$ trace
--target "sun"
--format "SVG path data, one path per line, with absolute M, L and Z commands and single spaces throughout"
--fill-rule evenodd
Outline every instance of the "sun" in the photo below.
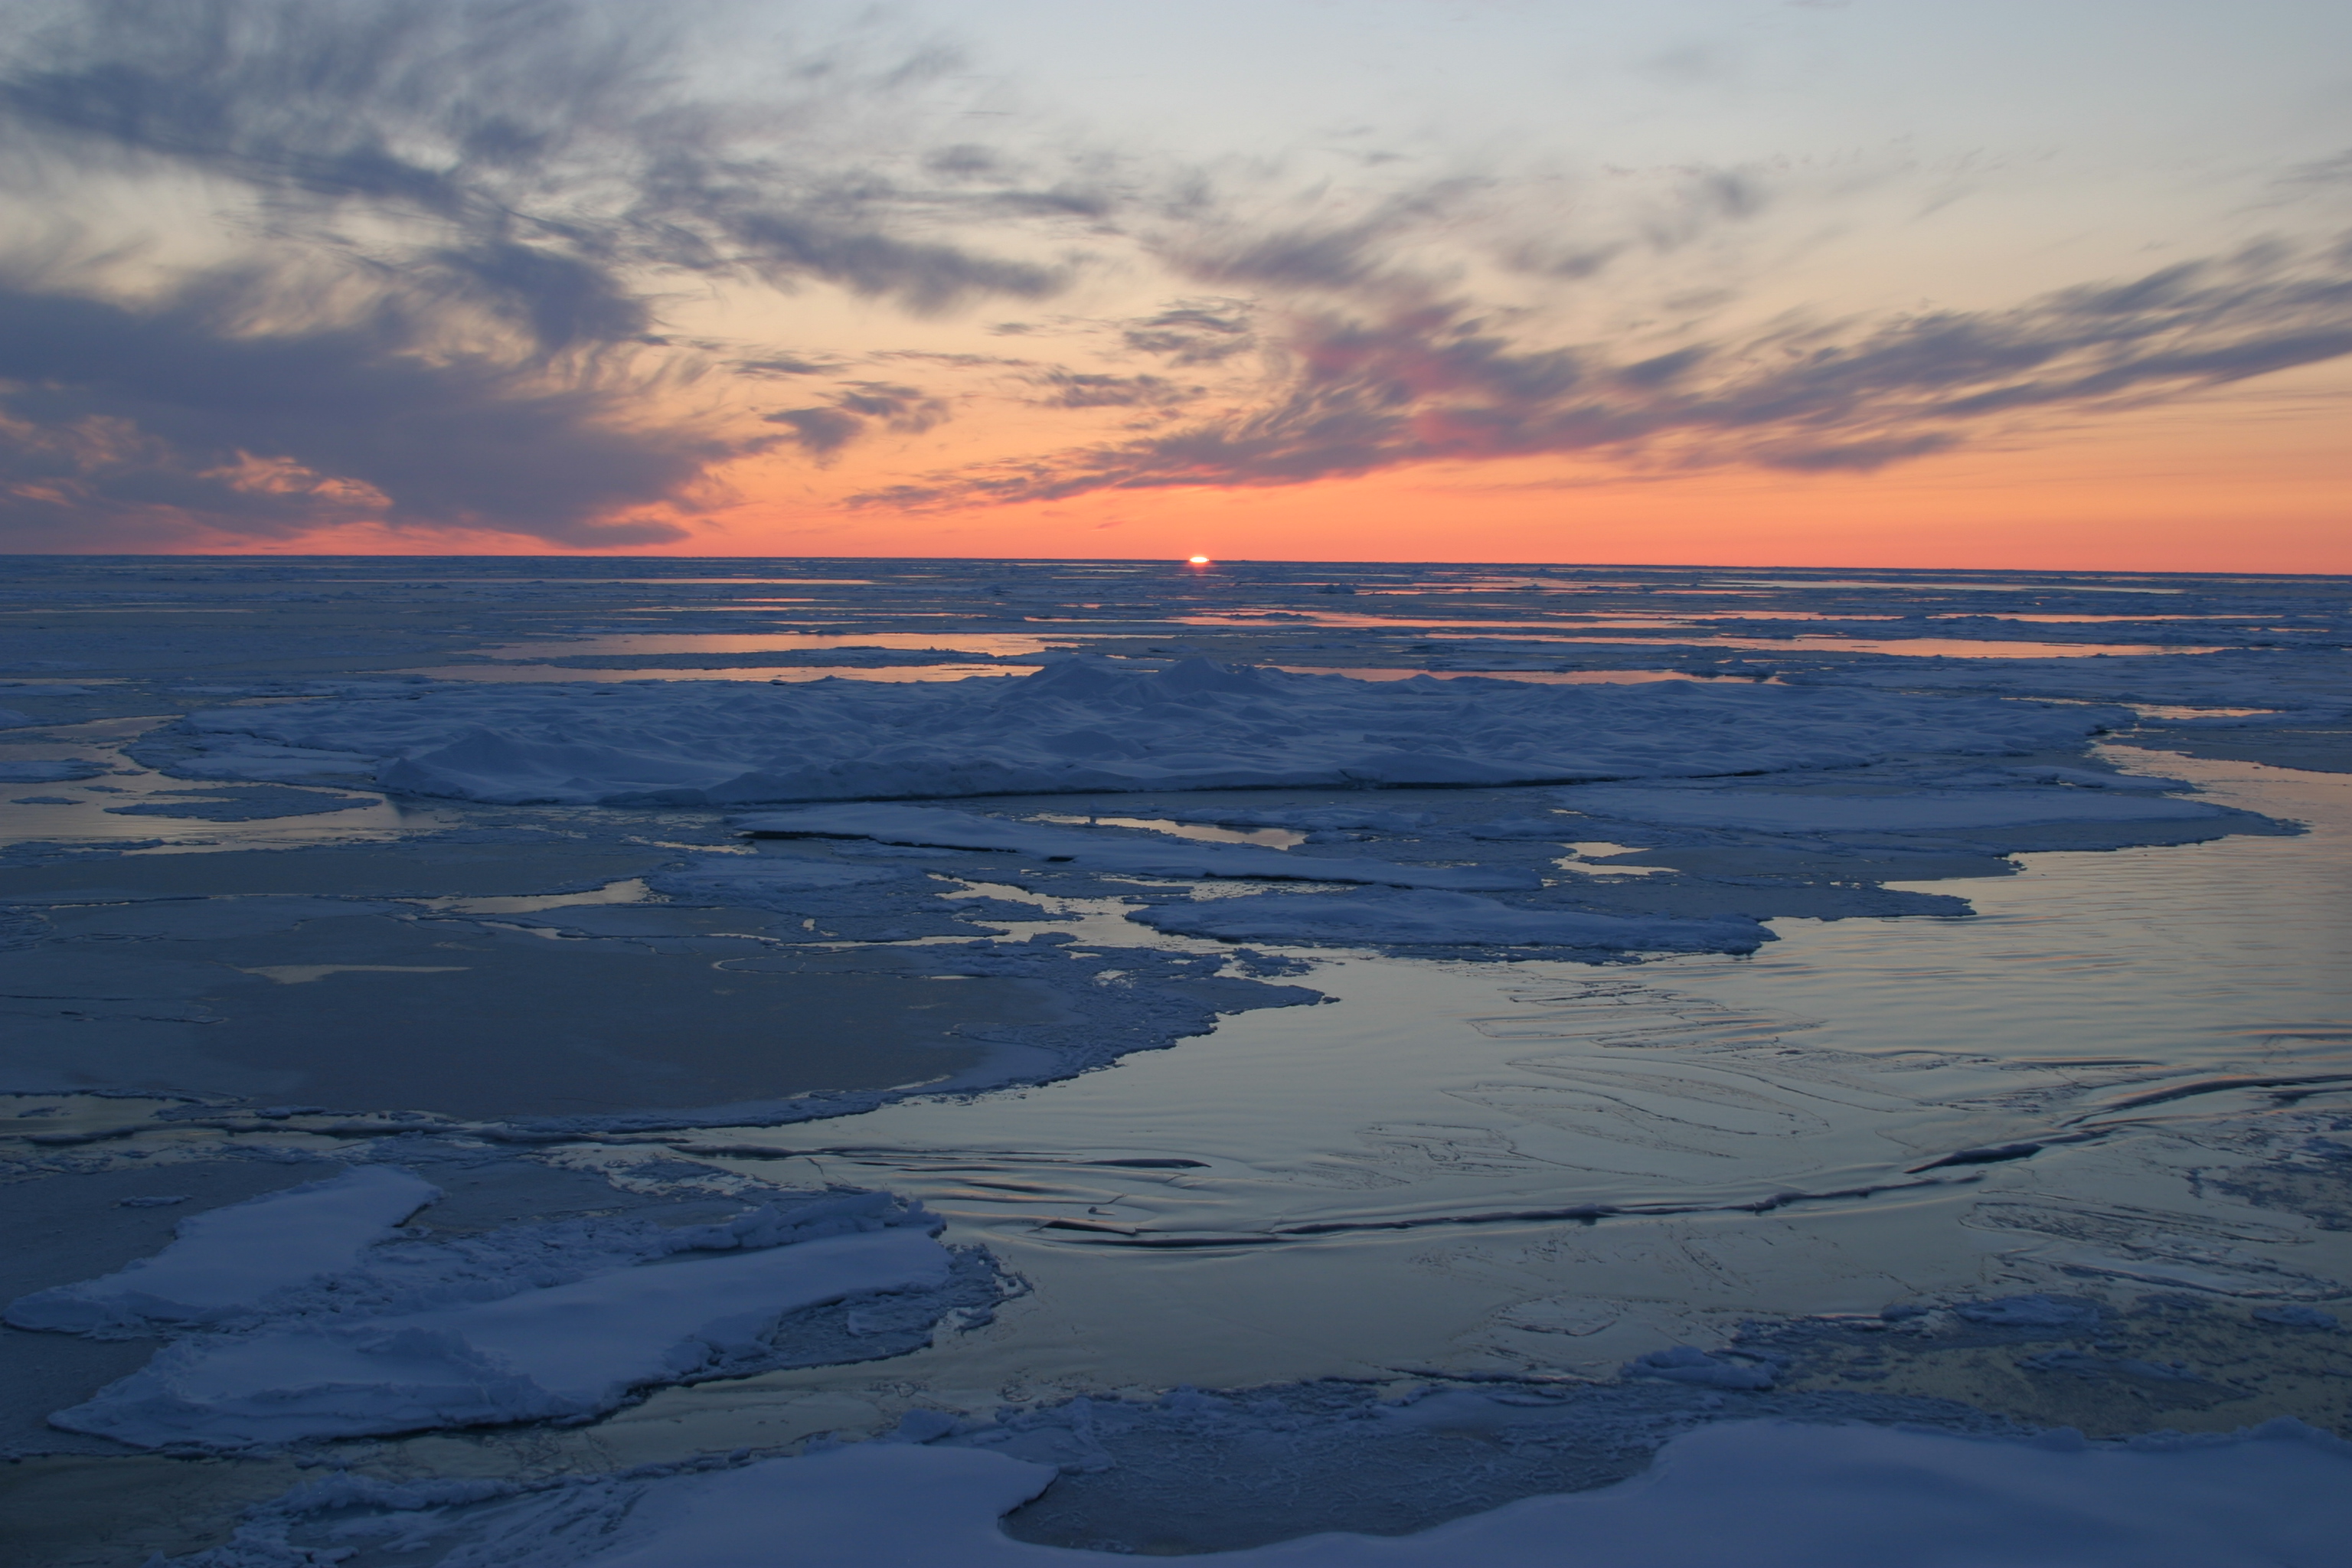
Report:
M 1189 557 L 1188 564 L 1196 565 L 1205 565 L 1211 563 L 1211 558 L 1202 554 L 1195 554 Z

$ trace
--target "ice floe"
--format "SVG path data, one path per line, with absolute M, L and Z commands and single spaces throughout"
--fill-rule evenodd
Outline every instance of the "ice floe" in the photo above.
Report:
M 948 1282 L 950 1253 L 920 1230 L 898 1228 L 620 1269 L 491 1301 L 333 1323 L 298 1323 L 235 1338 L 186 1341 L 161 1351 L 146 1367 L 81 1405 L 51 1415 L 54 1425 L 142 1447 L 241 1447 L 297 1440 L 530 1420 L 587 1418 L 615 1407 L 643 1385 L 678 1382 L 738 1361 L 752 1370 L 767 1347 L 761 1337 L 788 1312 L 858 1293 L 937 1287 Z
M 438 1187 L 403 1169 L 363 1165 L 328 1179 L 192 1216 L 178 1226 L 178 1238 L 161 1253 L 106 1277 L 21 1297 L 5 1310 L 5 1321 L 17 1328 L 90 1334 L 154 1333 L 159 1326 L 200 1324 L 249 1312 L 272 1295 L 352 1268 L 370 1247 L 392 1236 L 392 1227 L 440 1194 Z
M 617 1406 L 641 1387 L 795 1363 L 771 1337 L 782 1319 L 813 1307 L 876 1292 L 940 1292 L 966 1262 L 934 1240 L 940 1221 L 882 1193 L 782 1194 L 709 1223 L 679 1225 L 630 1215 L 515 1226 L 483 1235 L 435 1238 L 385 1228 L 441 1192 L 404 1168 L 362 1164 L 340 1176 L 194 1216 L 165 1252 L 110 1277 L 22 1298 L 8 1314 L 15 1326 L 93 1335 L 181 1333 L 141 1370 L 50 1417 L 54 1426 L 143 1447 L 237 1448 L 305 1439 L 529 1420 L 585 1418 Z M 919 1339 L 950 1302 L 919 1299 L 912 1303 Z M 880 1342 L 835 1359 L 898 1352 L 912 1342 Z
M 1088 870 L 1151 876 L 1349 882 L 1423 888 L 1503 889 L 1536 888 L 1538 879 L 1525 873 L 1475 868 L 1413 866 L 1360 858 L 1310 857 L 1248 845 L 1219 845 L 1128 830 L 1067 827 L 1013 822 L 941 808 L 874 805 L 816 807 L 738 817 L 737 827 L 756 837 L 863 838 L 883 843 L 1007 852 L 1042 861 L 1066 862 Z
M 276 781 L 366 772 L 394 792 L 501 803 L 717 805 L 1094 791 L 1299 786 L 1461 785 L 1701 775 L 1852 765 L 1905 751 L 1998 755 L 2068 743 L 2129 719 L 2123 711 L 1952 695 L 1664 681 L 1636 686 L 1548 686 L 1480 679 L 1368 681 L 1193 660 L 1145 672 L 1076 658 L 1027 677 L 898 685 L 833 679 L 790 686 L 723 682 L 436 685 L 194 713 L 141 752 L 187 777 Z
M 1435 890 L 1270 894 L 1147 908 L 1130 912 L 1128 919 L 1168 932 L 1234 941 L 1463 946 L 1530 944 L 1627 952 L 1646 951 L 1750 952 L 1773 937 L 1760 922 L 1739 917 L 1704 920 L 1596 914 L 1572 910 L 1517 908 L 1470 894 Z

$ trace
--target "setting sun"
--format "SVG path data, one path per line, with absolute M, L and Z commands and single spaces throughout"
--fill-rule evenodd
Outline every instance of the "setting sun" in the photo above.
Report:
M 1189 557 L 1189 564 L 1202 565 L 1210 563 L 1210 558 L 1202 554 L 1195 554 Z

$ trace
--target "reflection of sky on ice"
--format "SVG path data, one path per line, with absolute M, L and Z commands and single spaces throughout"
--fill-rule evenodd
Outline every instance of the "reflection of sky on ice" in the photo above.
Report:
M 1678 958 L 1630 972 L 1536 963 L 1495 966 L 1354 957 L 1326 961 L 1314 980 L 1338 1005 L 1241 1016 L 1210 1037 L 1074 1080 L 966 1102 L 912 1104 L 777 1132 L 730 1130 L 719 1141 L 810 1152 L 809 1168 L 921 1194 L 969 1237 L 1006 1251 L 1039 1289 L 1034 1335 L 958 1342 L 926 1368 L 953 1384 L 1047 1376 L 1079 1332 L 1107 1384 L 1360 1375 L 1399 1362 L 1516 1371 L 1525 1355 L 1596 1373 L 1717 1313 L 1873 1311 L 1891 1299 L 1973 1288 L 1991 1244 L 1968 1216 L 2008 1193 L 2091 1214 L 2119 1200 L 2189 1218 L 2245 1211 L 2204 1201 L 2179 1168 L 2200 1128 L 2265 1110 L 2263 1089 L 2223 1089 L 2139 1111 L 2141 1096 L 2216 1079 L 2352 1071 L 2352 992 L 2334 958 L 2352 786 L 2191 763 L 2223 798 L 2313 820 L 2315 838 L 2235 838 L 2181 847 L 2030 856 L 2021 877 L 1968 885 L 1975 919 L 1783 922 L 1780 942 L 1747 959 Z M 1536 1287 L 1619 1302 L 1609 1331 L 1546 1342 L 1480 1327 Z M 2071 1240 L 2063 1228 L 1995 1233 L 2003 1250 L 2129 1276 L 2136 1260 Z M 1962 1150 L 2110 1130 L 2014 1164 L 1915 1171 Z M 1559 1223 L 1507 1217 L 1585 1205 L 1623 1208 L 1547 1263 Z M 1832 1198 L 1737 1219 L 1707 1212 L 1775 1195 L 1892 1187 L 1874 1204 Z M 2178 1257 L 2137 1259 L 2142 1285 L 2211 1262 L 2210 1247 L 2177 1241 Z M 1199 1162 L 1176 1172 L 1088 1169 L 1085 1162 L 1140 1157 Z M 1132 942 L 1108 910 L 1076 935 Z M 1153 1237 L 1211 1244 L 1201 1251 L 1138 1251 Z M 1159 1304 L 1135 1297 L 1139 1270 Z

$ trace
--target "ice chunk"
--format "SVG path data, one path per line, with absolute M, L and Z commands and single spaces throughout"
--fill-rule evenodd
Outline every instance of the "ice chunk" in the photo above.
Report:
M 50 1416 L 54 1425 L 142 1447 L 189 1445 L 232 1448 L 299 1440 L 540 1419 L 580 1419 L 614 1408 L 643 1385 L 683 1381 L 735 1358 L 757 1361 L 762 1335 L 786 1312 L 863 1292 L 939 1287 L 948 1279 L 950 1254 L 919 1229 L 901 1227 L 624 1268 L 491 1301 L 334 1323 L 301 1322 L 238 1338 L 183 1341 L 85 1403 Z
M 1758 921 L 1739 917 L 1708 920 L 1614 916 L 1568 910 L 1525 909 L 1464 893 L 1422 890 L 1394 892 L 1269 894 L 1147 908 L 1130 912 L 1128 919 L 1172 933 L 1223 939 L 1297 942 L 1366 942 L 1438 945 L 1538 944 L 1622 951 L 1753 952 L 1772 934 Z
M 1711 1355 L 1687 1345 L 1645 1353 L 1625 1366 L 1622 1374 L 1627 1377 L 1671 1381 L 1707 1387 L 1740 1390 L 1763 1390 L 1772 1388 L 1775 1379 L 1771 1368 L 1750 1362 Z
M 1254 846 L 1212 844 L 1151 833 L 1015 822 L 938 808 L 888 805 L 817 806 L 737 818 L 736 826 L 757 837 L 850 837 L 886 843 L 1010 852 L 1043 861 L 1068 862 L 1087 869 L 1165 877 L 1307 880 L 1428 888 L 1503 889 L 1535 888 L 1538 880 L 1525 873 L 1474 868 L 1406 866 L 1372 858 L 1311 857 Z
M 1781 832 L 1888 831 L 1986 828 L 2080 822 L 2105 823 L 2204 819 L 2229 815 L 2224 807 L 2193 801 L 2073 789 L 1937 790 L 1901 795 L 1870 795 L 1780 793 L 1741 789 L 1643 789 L 1598 787 L 1562 792 L 1561 803 L 1590 815 L 1679 826 L 1746 828 Z
M 177 1226 L 177 1239 L 159 1253 L 109 1276 L 24 1296 L 8 1306 L 5 1320 L 16 1328 L 102 1334 L 152 1333 L 158 1325 L 202 1324 L 247 1312 L 273 1294 L 351 1268 L 365 1249 L 390 1235 L 392 1227 L 439 1195 L 439 1189 L 406 1170 L 367 1164 L 341 1174 L 192 1216 Z
M 1370 681 L 1193 661 L 1147 671 L 1097 658 L 1072 658 L 1026 677 L 905 684 L 830 679 L 806 683 L 459 684 L 376 689 L 352 687 L 313 702 L 199 711 L 157 737 L 194 750 L 155 756 L 184 776 L 277 780 L 374 766 L 383 786 L 400 792 L 513 804 L 725 805 L 1125 790 L 1489 784 L 1702 775 L 1856 765 L 1906 752 L 2005 754 L 2063 744 L 2132 721 L 2126 710 L 2048 706 L 1968 695 L 1669 680 L 1639 685 L 1544 685 L 1482 679 Z

